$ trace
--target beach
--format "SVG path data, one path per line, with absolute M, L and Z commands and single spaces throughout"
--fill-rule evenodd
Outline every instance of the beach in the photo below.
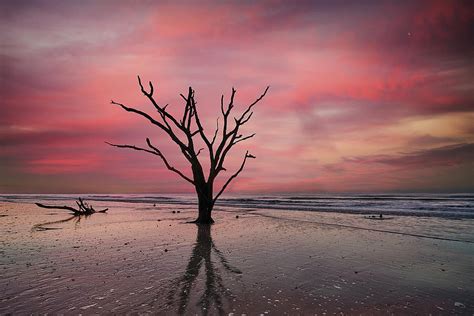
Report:
M 467 206 L 464 215 L 443 217 L 384 212 L 384 220 L 377 219 L 378 210 L 371 212 L 318 211 L 316 207 L 296 210 L 284 205 L 276 209 L 263 205 L 241 204 L 224 201 L 213 212 L 214 226 L 201 226 L 185 223 L 197 217 L 195 204 L 159 197 L 126 199 L 91 197 L 87 200 L 97 208 L 110 208 L 107 213 L 57 223 L 69 217 L 67 211 L 40 209 L 33 202 L 73 206 L 73 197 L 3 196 L 0 203 L 0 314 L 25 314 L 36 313 L 67 314 L 127 313 L 255 315 L 395 314 L 472 315 L 474 311 L 474 220 Z

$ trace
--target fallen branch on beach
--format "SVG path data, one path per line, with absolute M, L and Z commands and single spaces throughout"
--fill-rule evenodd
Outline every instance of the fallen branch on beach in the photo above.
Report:
M 90 205 L 82 200 L 82 198 L 79 198 L 76 202 L 78 209 L 68 206 L 56 206 L 46 205 L 39 203 L 35 203 L 37 206 L 48 209 L 61 209 L 70 211 L 74 216 L 87 216 L 91 215 L 95 213 L 103 213 L 107 212 L 108 208 L 101 210 L 96 210 Z
M 73 220 L 78 224 L 83 216 L 87 217 L 95 213 L 107 213 L 108 208 L 101 210 L 96 210 L 90 205 L 82 200 L 80 197 L 76 202 L 78 209 L 68 206 L 45 205 L 40 203 L 34 203 L 39 207 L 49 209 L 56 209 L 67 210 L 71 212 L 72 216 L 66 219 L 55 221 L 37 224 L 33 226 L 33 230 L 41 231 L 46 230 L 57 229 L 61 228 L 49 228 L 44 226 L 55 224 L 67 222 Z

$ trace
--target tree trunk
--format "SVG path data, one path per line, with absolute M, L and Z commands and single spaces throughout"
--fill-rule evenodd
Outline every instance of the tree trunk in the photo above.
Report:
M 198 217 L 194 222 L 198 224 L 213 224 L 214 222 L 211 216 L 212 211 L 213 207 L 212 186 L 208 185 L 209 184 L 205 184 L 200 186 L 196 186 L 196 190 L 198 198 L 199 213 Z

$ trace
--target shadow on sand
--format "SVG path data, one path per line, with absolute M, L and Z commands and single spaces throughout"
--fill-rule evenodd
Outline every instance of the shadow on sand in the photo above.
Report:
M 184 314 L 189 304 L 192 291 L 196 289 L 196 284 L 199 279 L 200 272 L 203 271 L 203 275 L 204 287 L 202 295 L 198 298 L 197 304 L 204 315 L 216 313 L 209 310 L 214 307 L 219 315 L 224 314 L 223 303 L 223 299 L 228 299 L 233 295 L 224 285 L 221 272 L 236 274 L 242 274 L 240 270 L 230 265 L 222 252 L 216 248 L 211 236 L 211 225 L 198 225 L 197 238 L 188 263 L 183 275 L 175 279 L 172 283 L 172 287 L 167 296 L 168 306 L 172 306 L 174 302 L 178 304 L 177 314 Z M 223 269 L 219 269 L 217 265 L 221 265 Z
M 53 221 L 42 223 L 37 224 L 32 227 L 32 231 L 39 231 L 54 230 L 63 229 L 59 227 L 47 227 L 55 224 L 59 224 L 71 221 L 74 221 L 76 229 L 78 227 L 77 226 L 80 222 L 82 217 L 86 218 L 91 215 L 73 215 L 65 219 L 54 221 Z

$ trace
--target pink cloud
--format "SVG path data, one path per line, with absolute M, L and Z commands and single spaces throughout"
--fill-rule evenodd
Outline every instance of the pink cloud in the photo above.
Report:
M 471 4 L 462 1 L 410 2 L 398 4 L 382 1 L 361 5 L 332 3 L 321 1 L 242 3 L 187 2 L 162 4 L 148 3 L 114 2 L 114 11 L 109 2 L 77 4 L 44 1 L 31 3 L 4 3 L 2 25 L 3 48 L 1 57 L 0 160 L 3 164 L 1 188 L 4 192 L 44 189 L 43 176 L 51 183 L 72 175 L 78 180 L 72 185 L 65 184 L 64 190 L 86 190 L 91 185 L 87 178 L 101 179 L 104 190 L 144 190 L 177 191 L 189 189 L 152 158 L 107 147 L 103 141 L 125 142 L 140 145 L 148 135 L 183 169 L 188 168 L 176 148 L 146 122 L 109 104 L 110 98 L 153 113 L 153 109 L 137 89 L 136 74 L 154 82 L 158 100 L 177 114 L 183 105 L 179 95 L 191 84 L 196 90 L 199 107 L 208 130 L 213 130 L 221 93 L 227 96 L 232 85 L 238 89 L 236 110 L 242 109 L 267 85 L 271 85 L 270 93 L 257 110 L 247 131 L 256 131 L 258 136 L 250 143 L 235 149 L 235 159 L 228 160 L 229 171 L 238 166 L 242 151 L 249 147 L 258 157 L 232 189 L 238 191 L 349 190 L 351 185 L 369 190 L 395 190 L 404 188 L 404 182 L 418 175 L 393 176 L 393 164 L 368 159 L 363 164 L 345 160 L 348 148 L 366 152 L 366 156 L 375 157 L 373 146 L 378 146 L 380 153 L 394 158 L 399 151 L 411 152 L 415 146 L 436 150 L 436 146 L 471 142 L 473 131 L 460 128 L 456 135 L 434 136 L 435 130 L 406 136 L 390 130 L 402 121 L 473 113 L 474 98 L 471 69 L 473 12 Z M 431 174 L 445 170 L 445 164 L 431 164 Z M 411 160 L 406 157 L 399 164 L 409 166 Z M 374 172 L 391 175 L 386 178 L 376 177 Z M 459 166 L 469 157 L 461 155 Z M 51 191 L 62 187 L 51 184 Z M 445 190 L 452 189 L 447 181 Z

